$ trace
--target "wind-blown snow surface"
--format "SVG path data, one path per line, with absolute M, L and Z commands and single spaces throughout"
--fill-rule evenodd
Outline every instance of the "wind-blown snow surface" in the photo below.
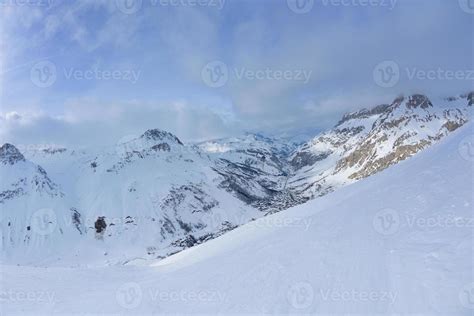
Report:
M 469 315 L 474 311 L 473 230 L 473 154 L 472 147 L 473 125 L 469 124 L 420 154 L 378 174 L 303 205 L 260 219 L 236 229 L 219 238 L 189 249 L 146 267 L 128 266 L 93 268 L 44 268 L 3 266 L 1 272 L 1 314 L 83 313 L 108 314 L 128 313 L 133 314 L 172 313 L 186 314 L 249 313 L 431 313 Z

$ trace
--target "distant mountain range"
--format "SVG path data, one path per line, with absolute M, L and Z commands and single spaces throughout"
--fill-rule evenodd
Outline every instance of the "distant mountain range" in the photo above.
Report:
M 173 134 L 157 129 L 147 131 L 137 138 L 99 150 L 78 150 L 66 148 L 45 148 L 21 153 L 13 144 L 4 144 L 0 149 L 0 224 L 2 261 L 13 263 L 53 264 L 57 262 L 113 264 L 164 257 L 221 235 L 241 225 L 268 214 L 280 211 L 324 195 L 381 171 L 410 157 L 437 142 L 471 120 L 474 106 L 473 92 L 461 96 L 434 100 L 422 94 L 396 98 L 393 102 L 347 114 L 333 128 L 304 143 L 252 134 L 241 137 L 216 140 L 193 144 L 184 144 Z

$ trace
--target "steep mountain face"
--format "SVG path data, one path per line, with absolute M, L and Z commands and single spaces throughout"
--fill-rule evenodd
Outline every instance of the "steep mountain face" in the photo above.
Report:
M 200 149 L 210 155 L 214 165 L 213 169 L 220 175 L 220 182 L 219 187 L 224 189 L 248 204 L 266 213 L 285 209 L 297 203 L 286 189 L 288 178 L 292 170 L 287 160 L 292 151 L 296 149 L 299 143 L 286 141 L 282 139 L 271 138 L 256 134 L 248 134 L 241 138 L 233 138 L 204 142 L 199 144 Z
M 45 170 L 40 166 L 26 160 L 25 158 L 16 147 L 10 144 L 4 144 L 0 149 L 0 173 L 2 181 L 0 183 L 0 204 L 4 204 L 8 201 L 17 199 L 22 196 L 27 195 L 34 198 L 34 195 L 50 198 L 62 197 L 64 194 L 60 192 L 58 187 L 48 176 Z
M 281 140 L 249 135 L 243 138 L 225 139 L 202 143 L 198 146 L 214 159 L 215 169 L 222 177 L 220 186 L 240 199 L 266 213 L 273 213 L 304 202 L 315 197 L 322 196 L 338 188 L 374 174 L 413 155 L 436 142 L 468 121 L 473 102 L 473 93 L 439 100 L 434 105 L 427 96 L 419 95 L 398 98 L 390 104 L 384 104 L 345 115 L 333 129 L 320 135 L 298 147 L 294 144 L 289 145 Z
M 335 128 L 313 139 L 294 152 L 290 158 L 290 163 L 293 167 L 294 173 L 290 181 L 290 186 L 294 193 L 309 199 L 326 194 L 339 187 L 369 176 L 410 157 L 431 145 L 468 122 L 472 108 L 472 93 L 458 97 L 440 100 L 434 105 L 426 95 L 414 95 L 407 97 L 399 97 L 391 104 L 381 105 L 370 109 L 366 109 L 345 115 Z
M 303 144 L 251 134 L 238 138 L 222 139 L 191 145 L 183 143 L 173 134 L 157 129 L 147 131 L 142 135 L 107 148 L 93 149 L 42 148 L 22 153 L 12 145 L 6 144 L 0 148 L 0 203 L 2 250 L 9 255 L 0 257 L 5 261 L 19 263 L 62 261 L 69 257 L 79 264 L 93 262 L 112 264 L 151 258 L 161 258 L 214 238 L 250 221 L 304 202 L 381 171 L 411 156 L 437 142 L 466 123 L 472 117 L 473 93 L 457 97 L 432 101 L 424 95 L 397 98 L 394 102 L 345 115 L 334 128 Z
M 2 252 L 2 259 L 7 259 L 16 249 L 23 249 L 21 255 L 28 255 L 23 247 L 29 247 L 29 253 L 34 252 L 38 253 L 43 246 L 50 249 L 58 240 L 64 232 L 65 223 L 52 216 L 52 209 L 61 207 L 64 203 L 64 194 L 58 184 L 52 181 L 45 170 L 40 166 L 33 163 L 25 158 L 16 147 L 10 144 L 4 144 L 0 149 L 0 248 Z M 50 254 L 45 248 L 45 255 Z M 53 234 L 52 228 L 57 228 Z
M 154 258 L 168 255 L 212 238 L 260 216 L 259 212 L 218 187 L 214 180 L 217 176 L 208 157 L 200 152 L 197 147 L 184 145 L 175 135 L 159 130 L 149 130 L 137 138 L 100 151 L 76 151 L 48 149 L 27 153 L 32 157 L 45 163 L 55 177 L 58 185 L 52 182 L 42 168 L 28 161 L 11 145 L 2 146 L 2 158 L 8 165 L 2 166 L 2 183 L 12 183 L 0 193 L 6 203 L 1 214 L 16 212 L 16 219 L 24 231 L 30 226 L 32 213 L 38 209 L 36 196 L 45 196 L 44 204 L 49 205 L 49 216 L 53 218 L 51 232 L 45 235 L 65 235 L 59 244 L 69 245 L 68 249 L 56 249 L 58 258 L 69 256 L 78 257 L 77 262 L 93 261 L 115 263 L 137 258 Z M 30 244 L 22 242 L 4 244 L 10 252 L 21 252 Z M 34 262 L 45 258 L 39 256 L 22 258 L 20 262 Z M 19 203 L 11 202 L 14 193 Z M 12 231 L 11 224 L 7 224 L 6 232 Z M 63 194 L 58 189 L 59 184 L 67 194 Z M 33 196 L 34 200 L 29 200 L 26 196 Z M 19 234 L 18 241 L 25 236 Z M 50 201 L 56 198 L 60 201 Z
M 259 315 L 263 314 L 288 315 L 472 315 L 473 261 L 474 255 L 472 221 L 474 164 L 458 153 L 459 144 L 472 137 L 474 125 L 469 124 L 415 157 L 374 176 L 313 201 L 244 225 L 218 238 L 160 261 L 150 261 L 141 266 L 126 267 L 118 266 L 85 268 L 1 266 L 2 315 L 102 314 L 113 315 L 185 314 L 194 315 Z M 21 297 L 14 293 L 30 293 Z

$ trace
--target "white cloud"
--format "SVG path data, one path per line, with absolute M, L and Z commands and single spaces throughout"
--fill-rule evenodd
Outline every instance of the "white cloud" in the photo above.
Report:
M 84 145 L 112 144 L 127 135 L 139 135 L 149 129 L 158 128 L 169 131 L 186 141 L 197 141 L 211 138 L 228 136 L 236 132 L 235 122 L 223 119 L 220 115 L 211 111 L 207 107 L 192 105 L 185 101 L 177 101 L 164 104 L 139 103 L 107 104 L 90 99 L 69 101 L 63 116 L 53 116 L 43 113 L 29 113 L 21 114 L 14 112 L 0 114 L 0 120 L 5 120 L 0 126 L 1 143 L 7 142 L 24 144 L 39 143 L 54 143 L 69 146 Z
M 345 112 L 389 101 L 398 93 L 422 92 L 449 95 L 472 89 L 472 82 L 407 80 L 405 74 L 397 86 L 391 89 L 377 87 L 372 77 L 373 67 L 383 60 L 395 60 L 404 71 L 408 67 L 427 69 L 438 67 L 465 70 L 472 67 L 472 19 L 455 4 L 440 0 L 399 0 L 395 9 L 316 6 L 310 14 L 295 15 L 283 4 L 247 1 L 228 1 L 224 9 L 183 7 L 152 7 L 145 1 L 141 11 L 132 15 L 124 14 L 116 9 L 113 1 L 80 0 L 75 2 L 63 1 L 49 9 L 8 7 L 1 13 L 0 62 L 9 72 L 0 76 L 3 95 L 1 102 L 0 133 L 2 137 L 20 141 L 52 139 L 59 143 L 113 141 L 131 133 L 139 133 L 151 127 L 167 129 L 185 139 L 211 138 L 248 130 L 261 130 L 274 132 L 313 128 L 320 129 L 332 126 Z M 98 67 L 116 69 L 132 68 L 141 70 L 140 81 L 133 85 L 103 81 L 87 82 L 60 80 L 50 89 L 39 89 L 30 83 L 29 68 L 32 62 L 51 56 L 59 67 L 93 68 Z M 293 80 L 248 80 L 236 78 L 234 70 L 244 69 L 253 70 L 298 70 L 312 72 L 308 84 Z M 211 60 L 222 60 L 228 65 L 232 76 L 223 88 L 213 89 L 206 86 L 201 77 L 202 67 Z

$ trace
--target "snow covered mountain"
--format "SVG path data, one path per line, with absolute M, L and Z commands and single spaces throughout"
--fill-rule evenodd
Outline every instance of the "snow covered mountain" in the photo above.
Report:
M 159 130 L 150 130 L 137 138 L 99 152 L 70 152 L 63 150 L 37 152 L 31 154 L 53 171 L 58 184 L 51 182 L 44 169 L 28 161 L 11 145 L 2 146 L 2 160 L 15 163 L 4 165 L 0 170 L 1 182 L 9 185 L 0 192 L 6 202 L 0 205 L 2 217 L 2 247 L 11 254 L 12 260 L 18 260 L 18 255 L 24 253 L 24 249 L 37 248 L 36 244 L 28 243 L 30 225 L 38 211 L 43 216 L 40 205 L 48 206 L 48 216 L 53 218 L 51 232 L 45 237 L 60 235 L 64 236 L 60 243 L 64 248 L 56 247 L 55 259 L 60 261 L 67 257 L 75 257 L 77 262 L 124 262 L 138 258 L 154 258 L 167 255 L 210 239 L 260 216 L 260 213 L 217 187 L 213 180 L 217 176 L 211 167 L 209 159 L 193 146 L 185 146 L 175 135 Z M 37 263 L 46 258 L 40 255 L 24 257 L 20 255 L 22 263 Z M 14 217 L 16 225 L 10 225 L 9 217 Z M 60 202 L 50 202 L 54 198 L 59 198 Z M 2 260 L 8 260 L 11 256 L 2 256 Z M 17 234 L 16 238 L 12 241 L 11 234 Z M 59 190 L 63 187 L 68 189 L 63 193 Z M 38 195 L 44 199 L 39 204 Z M 44 264 L 52 264 L 50 259 Z
M 64 222 L 58 222 L 51 208 L 63 209 L 66 204 L 64 199 L 65 195 L 60 188 L 48 175 L 42 167 L 29 161 L 11 144 L 4 144 L 0 149 L 0 248 L 2 252 L 2 259 L 7 260 L 11 255 L 18 254 L 24 257 L 37 253 L 42 252 L 47 255 L 56 248 L 59 240 L 59 234 L 63 234 Z M 21 246 L 30 246 L 28 251 Z
M 296 142 L 288 142 L 283 139 L 271 138 L 256 134 L 247 134 L 246 137 L 215 140 L 197 144 L 204 152 L 208 153 L 213 161 L 214 169 L 222 178 L 220 187 L 233 194 L 240 199 L 260 210 L 266 212 L 285 209 L 296 204 L 286 190 L 287 180 L 292 171 L 287 158 L 300 144 Z
M 195 144 L 184 144 L 173 134 L 157 129 L 151 130 L 110 147 L 97 149 L 70 149 L 57 147 L 29 150 L 22 154 L 13 145 L 5 144 L 0 151 L 0 216 L 2 261 L 26 264 L 60 265 L 64 262 L 112 264 L 148 259 L 162 258 L 214 238 L 253 220 L 297 205 L 379 172 L 411 156 L 437 142 L 466 123 L 472 117 L 473 93 L 459 97 L 432 101 L 424 95 L 397 98 L 393 103 L 345 115 L 335 128 L 316 137 L 303 145 L 285 140 L 249 134 L 239 138 L 222 139 Z
M 86 269 L 57 267 L 42 268 L 32 267 L 2 266 L 2 314 L 188 314 L 325 314 L 374 314 L 471 315 L 474 308 L 473 241 L 473 153 L 471 149 L 474 131 L 472 123 L 459 129 L 411 159 L 316 200 L 257 220 L 242 226 L 218 238 L 146 266 L 118 266 Z M 29 300 L 17 299 L 28 293 Z
M 390 104 L 385 104 L 345 115 L 341 121 L 331 130 L 316 137 L 293 153 L 289 160 L 294 172 L 289 182 L 290 189 L 294 194 L 308 199 L 324 195 L 338 188 L 374 174 L 410 157 L 437 142 L 466 123 L 472 117 L 473 99 L 473 92 L 459 97 L 438 100 L 434 103 L 425 95 L 414 95 L 407 97 L 399 97 Z

